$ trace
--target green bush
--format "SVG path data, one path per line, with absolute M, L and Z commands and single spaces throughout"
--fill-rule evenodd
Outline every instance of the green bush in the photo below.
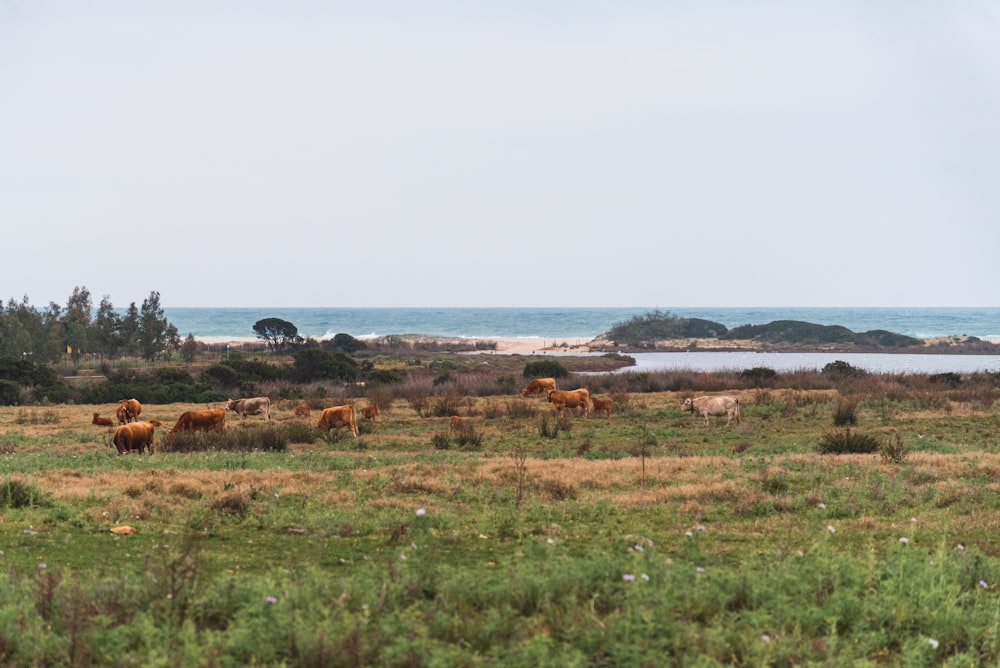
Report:
M 528 362 L 525 366 L 522 375 L 526 378 L 534 378 L 539 377 L 544 378 L 548 377 L 557 378 L 563 378 L 568 377 L 569 372 L 562 364 L 555 360 L 550 359 Z
M 878 439 L 872 436 L 853 432 L 848 428 L 842 430 L 826 432 L 822 435 L 815 449 L 821 454 L 869 454 L 878 451 L 880 447 Z
M 627 321 L 617 323 L 605 334 L 606 338 L 617 344 L 639 347 L 649 347 L 659 340 L 687 338 L 721 338 L 729 330 L 722 324 L 698 318 L 681 318 L 670 313 L 654 310 L 643 315 L 634 317 Z
M 821 373 L 826 376 L 836 379 L 861 377 L 867 375 L 866 371 L 841 360 L 836 360 L 827 364 L 822 368 Z
M 0 508 L 14 509 L 37 506 L 51 506 L 51 499 L 34 485 L 30 485 L 20 480 L 9 478 L 0 483 Z
M 777 372 L 773 369 L 766 367 L 754 367 L 754 368 L 743 370 L 740 375 L 744 379 L 752 383 L 754 387 L 761 387 L 772 382 L 777 376 Z
M 857 417 L 856 412 L 858 403 L 856 399 L 846 399 L 844 400 L 838 400 L 834 408 L 833 419 L 834 425 L 839 427 L 846 426 L 852 426 L 857 424 Z
M 283 452 L 287 450 L 290 439 L 289 432 L 293 429 L 302 429 L 298 426 L 289 427 L 268 425 L 260 427 L 249 427 L 230 428 L 216 431 L 178 432 L 162 438 L 157 449 L 162 452 L 180 452 L 225 451 L 248 452 L 254 451 Z

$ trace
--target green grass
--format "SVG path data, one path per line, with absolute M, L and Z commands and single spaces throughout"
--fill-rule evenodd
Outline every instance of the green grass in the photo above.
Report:
M 894 402 L 887 421 L 885 405 L 860 402 L 855 430 L 882 438 L 896 432 L 912 448 L 899 464 L 871 455 L 820 455 L 814 445 L 832 425 L 834 402 L 747 406 L 742 426 L 703 422 L 679 411 L 672 395 L 643 397 L 649 408 L 606 419 L 576 419 L 552 439 L 539 433 L 541 417 L 470 419 L 482 442 L 475 450 L 433 448 L 432 438 L 447 422 L 396 408 L 360 437 L 290 444 L 287 451 L 205 451 L 117 457 L 97 430 L 81 441 L 77 418 L 89 417 L 90 407 L 57 408 L 60 421 L 1 435 L 13 448 L 0 456 L 0 483 L 14 481 L 17 502 L 0 509 L 0 663 L 15 665 L 806 665 L 982 665 L 1000 662 L 1000 546 L 994 519 L 1000 511 L 1000 416 L 994 412 L 931 412 Z M 114 535 L 109 528 L 128 524 L 137 530 L 133 535 Z M 526 453 L 521 477 L 513 451 Z M 249 422 L 233 429 L 265 429 Z

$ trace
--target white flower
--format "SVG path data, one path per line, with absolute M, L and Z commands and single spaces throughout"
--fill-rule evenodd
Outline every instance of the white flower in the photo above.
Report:
M 898 541 L 904 544 L 908 544 L 909 540 L 907 537 L 901 537 Z
M 769 643 L 771 640 L 770 636 L 766 634 L 762 634 L 760 637 L 761 642 L 765 643 Z
M 644 573 L 643 572 L 640 576 L 643 581 L 648 581 L 650 580 L 650 576 L 648 574 Z
M 686 531 L 685 534 L 688 537 L 693 537 L 693 532 L 689 530 L 690 531 Z
M 699 566 L 699 567 L 696 568 L 696 572 L 700 573 L 704 572 L 705 569 L 704 568 Z
M 552 538 L 548 538 L 547 541 L 548 544 L 553 545 L 555 541 Z
M 817 508 L 821 509 L 825 509 L 826 507 L 825 503 L 821 502 L 820 501 L 817 505 Z
M 983 588 L 987 588 L 990 586 L 984 580 L 980 580 L 978 584 L 980 584 L 978 585 Z
M 827 525 L 827 530 L 831 533 L 835 533 L 836 531 L 835 527 L 834 527 L 831 525 Z
M 939 646 L 939 641 L 933 638 L 928 638 L 928 643 L 930 644 L 932 648 L 936 650 Z
M 699 524 L 696 528 L 697 531 L 704 531 L 706 530 L 704 525 Z
M 638 552 L 643 552 L 644 550 L 643 546 L 638 544 L 634 546 L 633 549 Z
M 421 517 L 425 515 L 427 511 L 423 508 L 418 508 L 416 511 L 416 516 Z
M 962 544 L 960 543 L 956 545 L 956 547 L 959 551 L 963 551 L 965 548 L 966 547 Z
M 632 574 L 624 574 L 623 577 L 623 581 L 630 582 L 634 581 L 636 577 Z
M 400 560 L 401 560 L 405 561 L 407 558 L 405 554 L 406 553 L 401 553 L 400 556 Z

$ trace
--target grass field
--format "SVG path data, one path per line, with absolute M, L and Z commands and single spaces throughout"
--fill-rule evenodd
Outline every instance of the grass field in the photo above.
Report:
M 91 414 L 113 415 L 113 406 L 0 407 L 0 665 L 802 665 L 983 665 L 1000 661 L 1000 415 L 991 402 L 860 396 L 853 432 L 874 437 L 882 447 L 872 454 L 818 455 L 816 444 L 835 431 L 832 418 L 842 398 L 835 389 L 742 391 L 743 423 L 714 419 L 709 427 L 679 408 L 684 395 L 672 392 L 620 395 L 612 418 L 555 418 L 545 401 L 504 395 L 465 399 L 466 433 L 449 435 L 448 417 L 423 417 L 401 398 L 383 406 L 380 421 L 360 423 L 361 435 L 315 433 L 316 410 L 308 421 L 293 417 L 291 402 L 272 409 L 274 420 L 227 418 L 227 431 L 242 430 L 251 444 L 269 430 L 288 445 L 278 450 L 166 452 L 159 429 L 154 456 L 117 456 L 107 429 L 90 425 Z M 172 425 L 181 412 L 203 405 L 146 405 L 142 417 Z

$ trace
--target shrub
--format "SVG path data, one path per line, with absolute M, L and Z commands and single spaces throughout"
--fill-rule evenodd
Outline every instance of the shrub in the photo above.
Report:
M 754 367 L 754 368 L 743 370 L 740 375 L 744 379 L 748 381 L 755 387 L 761 387 L 772 382 L 777 376 L 777 372 L 771 368 L 765 367 Z
M 855 367 L 844 361 L 840 360 L 836 360 L 827 364 L 822 368 L 821 373 L 825 376 L 836 379 L 861 377 L 868 374 L 865 370 Z
M 30 485 L 20 480 L 14 479 L 6 479 L 0 485 L 0 508 L 7 508 L 12 509 L 36 506 L 51 506 L 51 500 L 34 485 Z
M 562 364 L 555 360 L 549 359 L 529 362 L 525 365 L 522 375 L 526 378 L 542 377 L 563 378 L 568 376 L 569 372 Z
M 450 448 L 450 435 L 446 432 L 436 432 L 432 434 L 431 441 L 433 448 L 440 450 L 446 450 Z
M 227 429 L 218 431 L 178 432 L 161 439 L 159 446 L 160 452 L 197 452 L 215 450 L 224 451 L 248 452 L 256 450 L 276 452 L 286 452 L 289 441 L 289 431 L 293 429 L 298 430 L 302 428 L 294 425 L 288 427 L 269 426 Z
M 857 424 L 857 420 L 856 411 L 858 403 L 856 399 L 846 399 L 837 401 L 834 411 L 833 418 L 834 425 L 839 427 L 844 426 L 852 426 Z
M 848 428 L 839 431 L 825 432 L 821 437 L 815 449 L 821 454 L 868 454 L 876 452 L 880 446 L 879 440 L 872 436 L 853 432 Z
M 909 454 L 911 448 L 908 444 L 904 443 L 898 431 L 893 430 L 892 434 L 886 438 L 879 451 L 882 461 L 886 463 L 900 464 L 904 462 Z
M 482 432 L 477 432 L 470 424 L 464 424 L 463 427 L 456 436 L 456 441 L 459 447 L 464 450 L 481 450 L 483 445 L 484 435 Z

